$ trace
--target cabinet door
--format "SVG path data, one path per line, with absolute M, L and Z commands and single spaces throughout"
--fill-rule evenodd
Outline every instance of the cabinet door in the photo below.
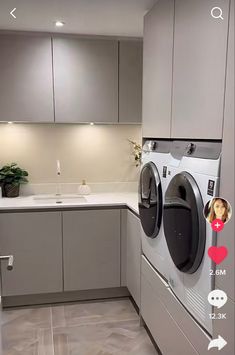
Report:
M 56 122 L 118 122 L 118 42 L 111 40 L 102 40 L 70 38 L 53 38 L 53 45 L 54 77 L 55 101 L 55 118 Z
M 139 218 L 135 216 L 131 211 L 127 211 L 127 241 L 126 264 L 126 280 L 128 289 L 135 301 L 139 308 L 140 306 L 140 275 L 141 253 L 141 227 Z
M 52 65 L 52 57 L 51 38 L 43 35 L 22 35 L 0 34 L 0 101 L 0 121 L 13 121 L 36 122 L 54 122 L 53 98 Z
M 144 39 L 143 62 L 143 137 L 149 137 L 166 138 L 170 137 L 171 113 L 172 79 L 173 33 L 174 11 L 174 0 L 159 0 L 150 12 L 144 17 Z
M 63 212 L 63 235 L 64 257 L 64 287 L 65 291 L 94 289 L 116 287 L 120 287 L 120 210 L 91 210 L 89 211 L 75 211 Z
M 143 45 L 142 41 L 121 41 L 119 44 L 119 123 L 141 123 L 142 119 L 142 73 L 143 59 L 142 61 L 143 53 Z
M 172 132 L 172 138 L 222 139 L 223 112 L 225 81 L 226 52 L 227 44 L 228 20 L 229 0 L 219 0 L 214 3 L 208 0 L 175 0 L 175 23 L 174 46 L 173 83 Z M 223 11 L 223 19 L 216 19 L 211 16 L 211 11 L 214 6 L 220 6 Z
M 10 254 L 14 255 L 14 267 L 12 271 L 7 271 L 5 267 L 2 267 L 2 296 L 8 296 L 60 292 L 62 291 L 62 243 L 61 216 L 60 212 L 32 212 L 28 213 L 4 213 L 0 214 L 0 244 L 1 254 L 9 255 Z

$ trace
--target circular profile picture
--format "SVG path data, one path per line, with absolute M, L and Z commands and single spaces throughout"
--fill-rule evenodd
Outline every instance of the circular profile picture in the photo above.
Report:
M 229 202 L 223 198 L 219 197 L 215 197 L 210 200 L 207 203 L 204 208 L 204 216 L 206 219 L 208 223 L 212 224 L 215 220 L 219 220 L 223 222 L 223 224 L 227 223 L 230 219 L 232 214 L 232 210 L 231 206 Z

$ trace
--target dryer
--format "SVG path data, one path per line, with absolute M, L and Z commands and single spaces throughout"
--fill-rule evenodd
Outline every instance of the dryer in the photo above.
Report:
M 208 315 L 212 312 L 212 308 L 207 299 L 209 292 L 214 289 L 214 276 L 211 276 L 211 270 L 214 270 L 214 265 L 207 253 L 209 247 L 216 244 L 216 233 L 212 231 L 210 224 L 205 219 L 203 213 L 203 209 L 206 203 L 212 198 L 218 194 L 220 165 L 221 143 L 213 142 L 197 142 L 173 141 L 171 149 L 171 157 L 168 164 L 168 184 L 165 195 L 164 212 L 164 232 L 169 252 L 171 257 L 168 272 L 169 284 L 172 290 L 184 306 L 207 331 L 212 335 L 212 321 Z
M 142 159 L 142 167 L 140 175 L 139 188 L 139 214 L 142 227 L 141 235 L 142 247 L 142 251 L 145 256 L 152 265 L 160 274 L 166 278 L 168 274 L 169 254 L 165 239 L 162 221 L 164 196 L 167 185 L 167 167 L 170 157 L 170 150 L 171 142 L 169 141 L 153 140 L 147 140 L 143 146 Z

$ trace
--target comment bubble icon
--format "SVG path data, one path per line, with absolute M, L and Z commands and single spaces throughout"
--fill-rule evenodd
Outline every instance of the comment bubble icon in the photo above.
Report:
M 211 291 L 208 295 L 208 302 L 213 306 L 218 307 L 216 308 L 221 308 L 227 301 L 227 295 L 224 291 L 218 289 Z

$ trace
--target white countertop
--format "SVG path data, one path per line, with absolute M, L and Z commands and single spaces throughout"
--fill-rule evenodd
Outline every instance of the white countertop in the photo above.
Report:
M 79 201 L 79 195 L 77 200 L 74 198 L 58 204 L 55 200 L 49 201 L 36 200 L 33 198 L 37 195 L 23 196 L 12 198 L 0 198 L 0 211 L 21 210 L 28 209 L 26 210 L 55 209 L 86 207 L 94 207 L 117 206 L 121 206 L 125 205 L 138 214 L 138 194 L 135 192 L 127 192 L 119 193 L 115 192 L 113 193 L 100 193 L 92 194 L 84 196 L 86 200 L 86 202 Z

